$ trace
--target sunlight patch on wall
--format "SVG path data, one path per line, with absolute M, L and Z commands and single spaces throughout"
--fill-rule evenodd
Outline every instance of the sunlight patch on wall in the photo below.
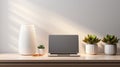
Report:
M 12 12 L 21 17 L 27 21 L 29 21 L 25 23 L 30 23 L 30 22 L 34 24 L 36 23 L 37 26 L 38 24 L 45 29 L 47 28 L 49 30 L 47 31 L 55 32 L 59 32 L 59 33 L 63 31 L 64 32 L 68 33 L 73 32 L 71 33 L 76 32 L 74 33 L 78 32 L 77 33 L 80 31 L 80 34 L 81 32 L 81 31 L 85 31 L 85 29 L 83 28 L 80 30 L 78 28 L 78 30 L 74 29 L 77 28 L 73 25 L 75 24 L 71 24 L 68 22 L 71 22 L 67 20 L 67 21 L 63 19 L 63 18 L 59 16 L 54 14 L 48 14 L 49 13 L 50 13 L 49 10 L 48 13 L 46 13 L 47 11 L 47 10 L 43 9 L 45 10 L 42 9 L 42 14 L 41 12 L 37 13 L 36 12 L 36 11 L 40 11 L 41 9 L 37 10 L 39 9 L 33 10 L 33 8 L 28 8 L 30 7 L 26 6 L 26 4 L 22 4 L 19 2 L 16 1 L 18 0 L 13 0 L 13 2 L 11 2 L 12 7 L 11 8 L 11 12 Z M 29 3 L 29 5 L 32 5 L 32 7 L 35 6 L 33 7 L 37 7 L 34 5 L 33 5 L 30 3 L 28 1 L 25 3 Z M 57 28 L 59 29 L 55 31 L 51 31 L 53 30 L 56 28 Z M 62 30 L 60 32 L 58 30 Z M 41 14 L 40 15 L 40 16 L 37 15 Z M 45 18 L 44 16 L 45 16 L 47 17 Z M 47 27 L 51 27 L 51 28 L 49 28 Z M 54 25 L 54 28 L 52 28 L 53 27 Z M 44 14 L 46 14 L 48 15 L 46 15 Z M 86 32 L 88 32 L 87 30 Z M 42 19 L 44 20 L 41 20 Z
M 11 21 L 11 23 L 15 23 L 15 24 L 19 25 L 19 27 L 16 28 L 16 26 L 11 27 L 11 30 L 15 32 L 13 33 L 17 32 L 18 35 L 20 33 L 18 32 L 20 28 L 20 25 L 23 24 L 34 24 L 36 27 L 36 31 L 38 31 L 40 32 L 37 32 L 38 41 L 41 42 L 46 45 L 47 48 L 48 44 L 48 35 L 51 34 L 77 34 L 79 35 L 80 47 L 81 51 L 85 49 L 83 49 L 83 44 L 81 48 L 81 42 L 84 36 L 85 36 L 90 33 L 93 34 L 97 34 L 91 31 L 92 30 L 87 29 L 84 27 L 80 25 L 79 26 L 79 27 L 74 24 L 74 22 L 68 19 L 67 19 L 64 17 L 51 11 L 44 8 L 40 6 L 38 6 L 35 4 L 28 1 L 30 0 L 10 0 L 9 3 L 10 7 L 9 5 L 9 17 Z M 15 38 L 10 41 L 14 41 L 13 42 L 18 40 L 18 37 L 14 36 L 10 37 L 11 38 Z M 40 33 L 43 32 L 44 29 L 44 33 Z M 17 48 L 18 47 L 14 48 L 17 49 Z M 39 30 L 43 30 L 41 31 Z M 18 44 L 17 42 L 16 44 Z

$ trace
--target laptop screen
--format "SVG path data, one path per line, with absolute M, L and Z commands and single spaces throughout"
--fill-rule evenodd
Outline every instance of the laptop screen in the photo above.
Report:
M 78 35 L 49 35 L 49 53 L 52 54 L 77 54 L 79 51 L 79 44 L 78 41 L 79 43 L 78 39 Z

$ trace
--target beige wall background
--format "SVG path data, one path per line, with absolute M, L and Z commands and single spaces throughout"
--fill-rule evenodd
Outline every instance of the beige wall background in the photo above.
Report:
M 78 34 L 79 36 L 80 53 L 84 53 L 84 44 L 82 41 L 83 38 L 88 34 L 94 34 L 101 38 L 105 35 L 108 34 L 113 34 L 119 37 L 120 39 L 120 0 L 0 0 L 0 53 L 17 53 L 18 51 L 18 42 L 19 32 L 21 24 L 34 24 L 36 29 L 37 40 L 38 44 L 43 44 L 46 46 L 46 50 L 47 52 L 48 42 L 48 35 L 51 34 Z M 103 52 L 103 43 L 100 42 L 99 45 L 99 52 Z M 118 46 L 119 54 L 120 52 L 120 47 Z M 119 46 L 120 44 L 120 43 L 118 44 Z

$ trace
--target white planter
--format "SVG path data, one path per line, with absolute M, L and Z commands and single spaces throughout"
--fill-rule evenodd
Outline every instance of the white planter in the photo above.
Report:
M 22 25 L 20 30 L 19 39 L 19 43 L 18 47 L 19 49 L 19 53 L 22 55 L 31 55 L 35 53 L 36 51 L 36 45 L 35 47 L 36 41 L 36 35 L 34 25 Z
M 42 55 L 44 54 L 44 49 L 38 49 L 39 54 Z
M 94 55 L 98 53 L 97 52 L 98 46 L 93 44 L 86 44 L 86 48 L 85 51 L 86 49 L 86 54 Z
M 117 52 L 117 45 L 115 45 L 105 44 L 104 49 L 104 53 L 108 55 L 115 55 Z

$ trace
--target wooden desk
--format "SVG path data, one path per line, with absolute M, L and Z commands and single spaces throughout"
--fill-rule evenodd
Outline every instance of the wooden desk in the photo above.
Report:
M 43 56 L 39 56 L 35 57 L 31 56 L 22 56 L 18 54 L 0 54 L 0 67 L 11 67 L 9 66 L 14 67 L 19 67 L 24 66 L 29 67 L 27 66 L 32 67 L 41 67 L 39 66 L 48 67 L 58 67 L 56 66 L 60 67 L 58 66 L 62 67 L 60 66 L 64 67 L 68 67 L 67 66 L 71 67 L 75 66 L 78 67 L 82 66 L 86 67 L 101 66 L 117 67 L 120 67 L 120 55 L 111 56 L 109 55 L 82 55 L 79 57 L 48 57 L 48 55 L 47 54 Z

